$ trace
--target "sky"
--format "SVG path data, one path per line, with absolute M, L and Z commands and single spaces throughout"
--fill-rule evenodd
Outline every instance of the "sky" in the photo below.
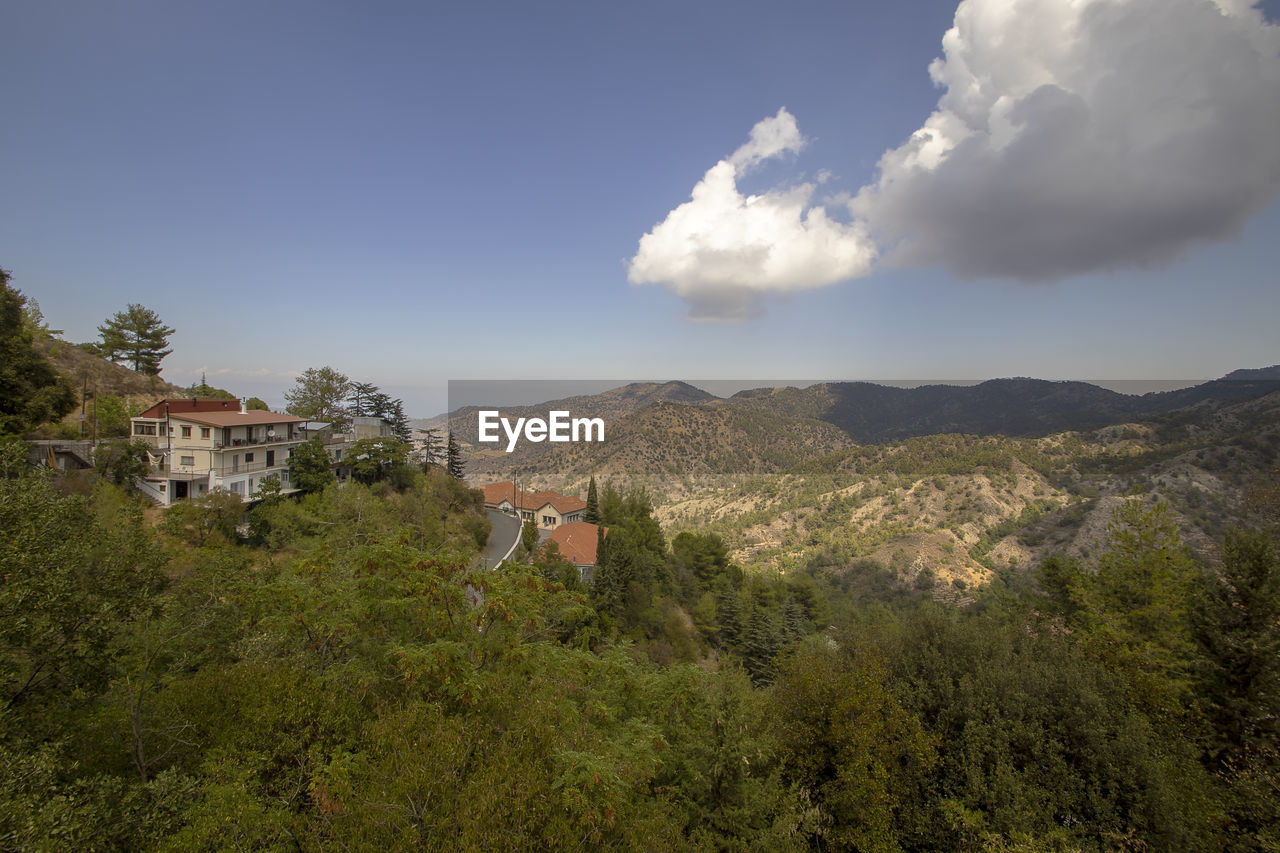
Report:
M 440 412 L 448 379 L 724 378 L 1197 379 L 1280 362 L 1280 26 L 1280 2 L 1236 0 L 981 0 L 902 3 L 645 2 L 641 3 L 218 2 L 60 2 L 0 4 L 0 264 L 69 341 L 95 340 L 98 325 L 130 303 L 145 304 L 176 330 L 161 375 L 182 386 L 199 380 L 279 406 L 298 373 L 325 364 L 403 398 L 412 417 Z

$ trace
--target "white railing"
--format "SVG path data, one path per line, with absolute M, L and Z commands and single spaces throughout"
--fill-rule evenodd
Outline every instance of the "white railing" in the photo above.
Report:
M 141 478 L 135 478 L 134 483 L 139 490 L 163 506 L 167 504 L 166 492 L 155 485 Z

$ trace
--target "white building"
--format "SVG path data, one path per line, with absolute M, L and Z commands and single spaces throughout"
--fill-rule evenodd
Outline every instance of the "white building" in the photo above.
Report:
M 289 482 L 288 459 L 305 438 L 299 427 L 305 419 L 263 410 L 247 410 L 241 401 L 193 398 L 178 400 L 163 400 L 132 419 L 132 437 L 145 441 L 152 449 L 152 469 L 138 485 L 164 507 L 179 500 L 203 496 L 216 488 L 224 488 L 250 501 L 265 479 L 276 478 L 284 492 L 295 491 Z

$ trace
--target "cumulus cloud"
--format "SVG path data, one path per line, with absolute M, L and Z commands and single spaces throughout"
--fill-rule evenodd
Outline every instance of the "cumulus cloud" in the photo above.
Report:
M 842 223 L 829 217 L 824 207 L 811 203 L 816 186 L 812 182 L 747 196 L 738 189 L 737 179 L 746 171 L 768 159 L 799 151 L 805 143 L 793 116 L 785 109 L 755 125 L 746 143 L 710 169 L 693 189 L 690 200 L 680 205 L 640 240 L 638 251 L 629 264 L 629 279 L 634 283 L 657 283 L 669 287 L 689 304 L 689 317 L 700 320 L 741 320 L 758 312 L 758 297 L 825 285 L 866 273 L 875 253 L 860 225 Z
M 848 224 L 829 217 L 828 206 L 843 205 L 839 195 L 814 205 L 812 182 L 746 197 L 737 189 L 739 175 L 767 159 L 801 150 L 805 141 L 786 109 L 754 126 L 749 141 L 706 173 L 689 199 L 642 239 L 628 271 L 631 282 L 665 284 L 689 302 L 694 317 L 737 320 L 753 313 L 759 296 L 827 285 L 866 274 L 874 260 L 897 266 L 940 266 L 961 277 L 1010 277 L 1029 281 L 1050 280 L 1107 269 L 1168 263 L 1193 246 L 1232 237 L 1280 192 L 1280 30 L 1247 0 L 962 0 L 929 73 L 942 92 L 935 110 L 906 142 L 882 155 L 875 179 L 847 201 Z
M 963 0 L 929 74 L 944 91 L 934 112 L 906 143 L 883 154 L 877 180 L 860 191 L 850 206 L 894 265 L 939 265 L 958 275 L 1045 280 L 1111 268 L 1166 263 L 1194 245 L 1233 236 L 1277 195 L 1280 175 L 1280 28 L 1267 24 L 1258 10 L 1239 0 Z

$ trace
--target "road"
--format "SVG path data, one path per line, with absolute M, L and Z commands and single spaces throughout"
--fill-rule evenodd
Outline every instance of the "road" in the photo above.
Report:
M 492 530 L 489 541 L 483 556 L 484 566 L 488 568 L 496 567 L 501 560 L 513 550 L 521 535 L 522 525 L 519 519 L 496 510 L 486 510 L 487 514 L 492 523 Z

